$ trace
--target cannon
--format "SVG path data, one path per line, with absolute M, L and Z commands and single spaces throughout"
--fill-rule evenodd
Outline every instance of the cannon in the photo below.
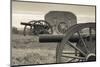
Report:
M 58 44 L 57 43 L 56 54 L 56 63 L 61 63 L 66 62 L 70 63 L 68 62 L 76 62 L 91 61 L 96 61 L 96 34 L 95 36 L 96 28 L 96 24 L 94 23 L 88 22 L 90 23 L 86 23 L 76 24 L 67 29 L 66 33 L 64 34 L 66 35 L 40 35 L 39 38 L 39 42 L 41 43 L 45 43 L 49 42 L 47 43 L 57 42 Z M 68 50 L 71 50 L 67 48 L 69 47 L 67 46 L 71 47 L 71 48 L 73 52 L 69 52 Z
M 26 26 L 24 28 L 24 32 L 23 30 L 24 37 L 26 34 L 27 26 L 31 27 L 30 28 L 30 32 L 35 35 L 44 34 L 52 34 L 53 32 L 52 27 L 47 21 L 43 20 L 34 20 L 30 21 L 28 23 L 24 22 L 21 22 L 21 26 L 22 25 Z

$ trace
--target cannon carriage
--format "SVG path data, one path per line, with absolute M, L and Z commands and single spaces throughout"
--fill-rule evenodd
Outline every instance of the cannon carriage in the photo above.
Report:
M 45 20 L 34 21 L 27 23 L 22 23 L 20 24 L 25 25 L 24 30 L 24 34 L 25 36 L 25 31 L 27 26 L 29 26 L 31 31 L 37 35 L 39 35 L 39 42 L 42 43 L 51 43 L 55 42 L 58 43 L 56 49 L 56 63 L 59 63 L 68 62 L 66 63 L 75 62 L 92 61 L 96 61 L 96 24 L 92 22 L 84 23 L 77 24 L 77 18 L 74 14 L 70 12 L 58 11 L 51 11 L 45 15 Z M 70 49 L 67 48 L 70 47 Z M 41 34 L 43 35 L 40 35 Z
M 28 23 L 24 22 L 21 22 L 21 25 L 25 25 L 23 33 L 25 37 L 26 34 L 27 26 L 31 27 L 30 28 L 30 32 L 34 35 L 45 34 L 52 34 L 53 32 L 51 25 L 46 21 L 44 20 L 34 20 L 30 21 Z

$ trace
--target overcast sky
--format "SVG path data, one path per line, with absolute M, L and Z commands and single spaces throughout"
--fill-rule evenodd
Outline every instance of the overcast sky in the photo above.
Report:
M 74 5 L 70 5 L 58 4 L 54 4 L 42 3 L 38 3 L 24 2 L 12 2 L 12 12 L 13 18 L 12 16 L 13 23 L 12 21 L 13 26 L 15 26 L 22 27 L 18 24 L 20 24 L 18 20 L 20 19 L 17 19 L 21 17 L 22 18 L 23 17 L 22 21 L 26 21 L 26 22 L 32 19 L 31 17 L 34 17 L 36 19 L 43 19 L 45 14 L 49 12 L 50 11 L 69 11 L 74 13 L 78 18 L 78 19 L 82 19 L 80 17 L 90 18 L 90 20 L 96 20 L 94 19 L 95 17 L 95 7 L 93 6 L 88 6 Z M 25 16 L 28 16 L 25 18 L 30 17 L 28 19 L 24 19 Z M 21 19 L 20 20 L 21 22 Z

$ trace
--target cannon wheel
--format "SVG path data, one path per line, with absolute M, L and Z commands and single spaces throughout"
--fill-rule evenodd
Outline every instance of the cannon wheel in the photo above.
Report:
M 46 30 L 50 33 L 48 34 L 53 34 L 53 30 L 51 25 L 49 25 L 51 24 L 44 20 L 40 20 L 38 21 L 42 23 L 43 21 L 45 26 L 46 25 L 47 26 L 45 30 Z
M 95 61 L 96 59 L 96 52 L 95 49 L 96 49 L 95 45 L 96 47 L 95 40 L 93 40 L 93 36 L 92 35 L 94 30 L 95 33 L 96 27 L 95 23 L 87 23 L 81 24 L 83 23 L 79 24 L 74 25 L 67 30 L 65 36 L 61 42 L 61 43 L 57 45 L 56 52 L 56 62 L 58 63 L 62 63 L 69 62 L 67 63 L 71 62 L 75 62 L 88 61 Z M 80 39 L 79 38 L 80 41 L 76 43 L 76 46 L 75 43 L 74 44 L 69 41 L 69 38 L 73 36 L 73 35 L 77 34 L 78 35 Z M 90 40 L 84 39 L 83 39 L 81 35 L 82 35 L 81 30 L 86 29 L 84 28 L 88 28 L 89 37 L 88 35 L 89 39 Z M 69 55 L 71 54 L 73 53 L 71 53 L 65 52 L 69 50 L 67 47 L 67 49 L 64 47 L 69 46 L 72 48 L 73 48 L 74 51 L 74 55 Z M 84 46 L 81 46 L 82 45 Z
M 36 33 L 36 35 L 40 34 L 43 31 L 43 33 L 42 34 L 52 34 L 53 32 L 52 26 L 47 21 L 44 20 L 38 20 L 37 22 L 34 23 L 35 26 L 37 24 L 43 25 L 44 27 L 38 27 L 36 26 L 37 28 L 36 29 L 35 28 L 33 33 Z M 39 28 L 39 29 L 38 28 Z

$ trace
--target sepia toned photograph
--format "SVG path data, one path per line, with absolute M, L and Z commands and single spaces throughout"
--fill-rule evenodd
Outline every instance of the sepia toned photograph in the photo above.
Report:
M 96 6 L 94 5 L 83 5 L 73 4 L 55 3 L 40 2 L 28 1 L 12 0 L 11 3 L 11 66 L 19 66 L 36 65 L 53 64 L 57 64 L 66 63 L 64 64 L 70 63 L 95 62 L 96 60 Z

